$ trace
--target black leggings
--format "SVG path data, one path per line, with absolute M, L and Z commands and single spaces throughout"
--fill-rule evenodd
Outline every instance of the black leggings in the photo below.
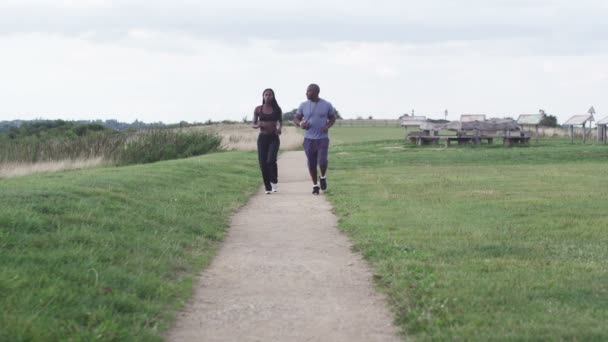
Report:
M 271 191 L 271 183 L 278 183 L 278 176 L 277 157 L 280 144 L 279 136 L 275 134 L 259 134 L 257 143 L 258 151 L 258 158 L 266 191 Z

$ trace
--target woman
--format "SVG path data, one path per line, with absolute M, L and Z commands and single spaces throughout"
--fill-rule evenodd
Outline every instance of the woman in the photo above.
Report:
M 270 194 L 278 191 L 278 177 L 277 156 L 280 144 L 279 134 L 281 134 L 282 120 L 282 111 L 276 100 L 275 95 L 273 90 L 269 88 L 263 91 L 263 101 L 262 105 L 255 108 L 252 128 L 259 128 L 260 132 L 257 143 L 259 162 L 262 174 L 266 194 Z

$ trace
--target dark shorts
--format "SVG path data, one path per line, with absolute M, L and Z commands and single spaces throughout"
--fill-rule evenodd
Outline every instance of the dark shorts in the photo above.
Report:
M 309 169 L 316 169 L 317 165 L 328 166 L 328 156 L 329 138 L 317 139 L 311 139 L 305 138 L 303 143 L 305 153 L 307 157 Z

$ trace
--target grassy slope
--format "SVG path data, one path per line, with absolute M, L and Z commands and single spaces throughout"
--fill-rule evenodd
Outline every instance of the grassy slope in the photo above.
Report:
M 176 310 L 191 294 L 193 277 L 210 260 L 218 241 L 222 239 L 231 213 L 259 186 L 257 160 L 253 153 L 232 152 L 207 155 L 202 157 L 135 166 L 78 171 L 0 180 L 0 320 L 0 340 L 56 340 L 61 339 L 84 340 L 160 340 Z
M 507 149 L 499 147 L 438 149 L 432 148 L 410 148 L 399 141 L 382 141 L 359 144 L 333 145 L 331 153 L 331 199 L 340 218 L 340 227 L 352 237 L 356 246 L 375 267 L 378 283 L 388 294 L 399 324 L 409 336 L 422 340 L 555 339 L 608 340 L 608 247 L 606 205 L 608 198 L 604 188 L 608 147 L 570 145 L 561 140 L 545 140 L 545 146 Z M 343 128 L 333 131 L 335 140 L 347 140 L 360 133 Z

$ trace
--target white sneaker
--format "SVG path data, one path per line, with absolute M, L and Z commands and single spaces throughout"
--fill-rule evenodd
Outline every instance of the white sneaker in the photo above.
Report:
M 271 191 L 265 191 L 265 194 L 271 194 Z
M 274 193 L 278 192 L 278 184 L 276 183 L 271 183 L 272 191 L 272 192 L 276 192 Z

